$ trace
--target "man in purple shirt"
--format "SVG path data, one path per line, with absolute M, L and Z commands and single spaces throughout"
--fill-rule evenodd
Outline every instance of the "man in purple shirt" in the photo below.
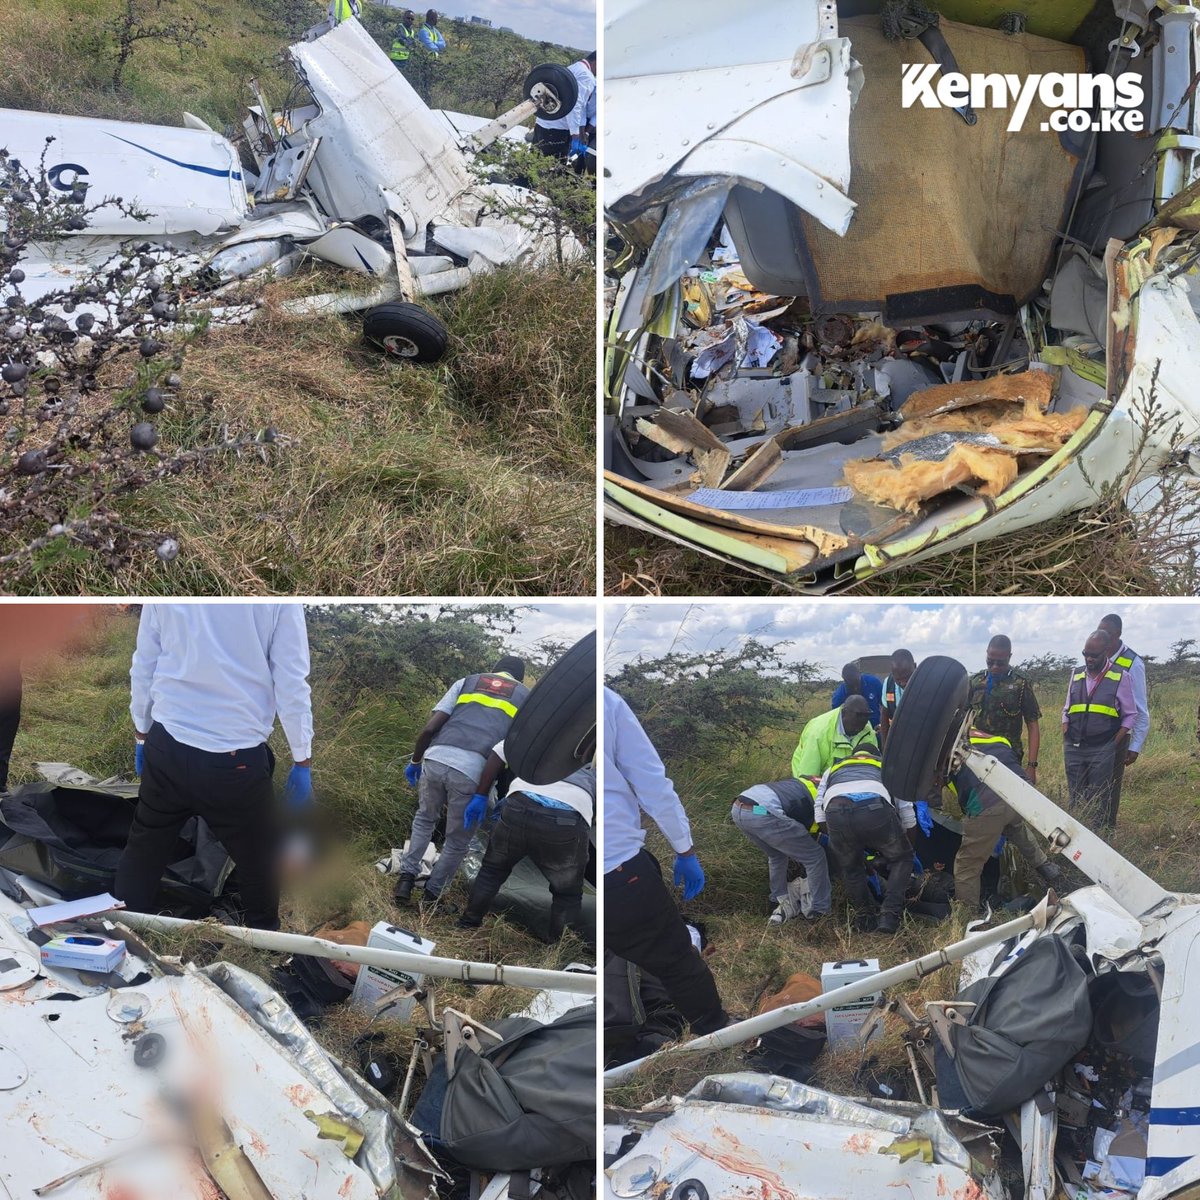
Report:
M 1069 795 L 1069 807 L 1091 828 L 1102 833 L 1112 832 L 1117 817 L 1113 770 L 1117 748 L 1127 742 L 1136 719 L 1136 705 L 1130 673 L 1120 669 L 1109 660 L 1110 639 L 1102 630 L 1089 635 L 1083 649 L 1084 666 L 1072 674 L 1062 713 L 1064 759 Z

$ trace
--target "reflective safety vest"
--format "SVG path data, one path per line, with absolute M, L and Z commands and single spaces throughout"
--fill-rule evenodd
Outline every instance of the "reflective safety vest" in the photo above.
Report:
M 1123 646 L 1116 657 L 1112 660 L 1113 665 L 1117 666 L 1126 671 L 1130 670 L 1135 660 L 1140 657 L 1137 653 L 1133 651 L 1127 646 Z
M 357 15 L 356 10 L 351 0 L 333 0 L 332 9 L 332 16 L 334 21 L 339 23 Z
M 963 767 L 947 784 L 957 797 L 966 817 L 976 817 L 983 811 L 1002 802 L 1001 797 L 989 787 L 982 784 L 970 769 Z M 1018 757 L 1009 740 L 1002 736 L 973 729 L 970 734 L 970 745 L 988 754 L 1023 779 L 1027 778 Z
M 433 738 L 430 744 L 453 746 L 486 756 L 495 745 L 504 738 L 522 703 L 529 693 L 529 689 L 506 674 L 485 674 L 467 676 L 450 717 Z
M 1093 744 L 1113 739 L 1121 723 L 1121 714 L 1117 701 L 1117 690 L 1123 676 L 1122 670 L 1113 670 L 1110 664 L 1088 697 L 1088 679 L 1086 669 L 1078 671 L 1073 677 L 1068 700 L 1068 718 L 1067 741 L 1076 744 Z
M 880 783 L 882 762 L 880 757 L 865 751 L 859 750 L 838 762 L 829 770 L 829 783 L 836 781 L 840 785 L 862 780 Z
M 428 45 L 422 44 L 426 49 L 430 53 L 436 57 L 444 45 L 444 40 L 439 30 L 425 23 L 419 32 L 428 35 Z
M 389 56 L 393 61 L 400 62 L 409 60 L 415 41 L 414 31 L 401 23 L 397 35 L 393 41 Z
M 813 824 L 815 814 L 816 784 L 807 776 L 799 779 L 790 779 L 771 782 L 765 785 L 774 793 L 787 816 L 808 827 Z

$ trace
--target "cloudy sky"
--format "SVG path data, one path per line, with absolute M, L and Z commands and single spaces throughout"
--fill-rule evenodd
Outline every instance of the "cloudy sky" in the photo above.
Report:
M 919 659 L 934 653 L 958 658 L 973 671 L 982 668 L 986 643 L 994 633 L 1008 633 L 1014 644 L 1014 662 L 1048 653 L 1078 655 L 1085 639 L 1102 616 L 1115 610 L 1122 616 L 1127 641 L 1138 652 L 1161 659 L 1168 656 L 1171 644 L 1181 638 L 1200 637 L 1200 602 L 1091 601 L 1039 602 L 956 601 L 945 603 L 837 600 L 815 601 L 636 604 L 606 603 L 602 641 L 606 656 L 606 671 L 612 673 L 633 658 L 661 655 L 672 645 L 694 652 L 733 645 L 752 635 L 766 642 L 791 641 L 782 654 L 787 660 L 815 662 L 836 677 L 843 662 L 864 654 L 885 654 L 904 645 Z
M 571 644 L 596 628 L 596 607 L 593 601 L 542 602 L 524 606 L 525 611 L 519 617 L 517 632 L 509 640 L 513 651 L 518 653 L 532 651 L 540 640 L 550 639 Z M 458 607 L 469 609 L 474 605 L 465 604 Z
M 437 4 L 439 13 L 449 17 L 467 18 L 473 15 L 488 19 L 497 27 L 506 26 L 525 37 L 537 41 L 543 40 L 587 51 L 596 46 L 596 5 L 594 0 L 451 0 L 450 4 Z M 416 10 L 421 6 L 409 4 Z

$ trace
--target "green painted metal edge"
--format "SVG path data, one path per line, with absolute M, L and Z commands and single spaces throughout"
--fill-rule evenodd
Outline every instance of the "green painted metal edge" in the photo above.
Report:
M 616 503 L 645 519 L 699 544 L 757 565 L 782 575 L 788 573 L 787 562 L 782 556 L 731 537 L 713 528 L 707 527 L 644 499 L 606 479 L 604 486 L 605 494 Z

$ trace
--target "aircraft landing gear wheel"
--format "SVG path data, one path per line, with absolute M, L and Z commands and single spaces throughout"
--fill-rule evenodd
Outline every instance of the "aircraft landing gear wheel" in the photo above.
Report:
M 969 676 L 965 667 L 956 660 L 945 656 L 931 656 L 921 661 L 905 689 L 903 699 L 889 728 L 883 759 L 882 778 L 885 787 L 894 798 L 915 802 L 928 796 L 936 775 L 944 773 L 968 707 Z
M 543 118 L 555 119 L 566 116 L 574 107 L 578 98 L 578 81 L 568 68 L 555 64 L 546 64 L 534 68 L 525 79 L 523 87 L 523 96 L 537 105 Z
M 595 702 L 596 665 L 596 635 L 593 631 L 563 655 L 532 689 L 513 721 L 505 738 L 505 753 L 510 769 L 521 779 L 535 785 L 555 782 L 568 776 L 591 760 L 595 752 L 597 716 Z
M 447 329 L 436 317 L 420 306 L 412 303 L 392 303 L 378 306 L 367 311 L 363 319 L 363 335 L 366 340 L 384 351 L 389 358 L 418 363 L 435 362 L 443 356 L 448 345 L 449 335 Z

